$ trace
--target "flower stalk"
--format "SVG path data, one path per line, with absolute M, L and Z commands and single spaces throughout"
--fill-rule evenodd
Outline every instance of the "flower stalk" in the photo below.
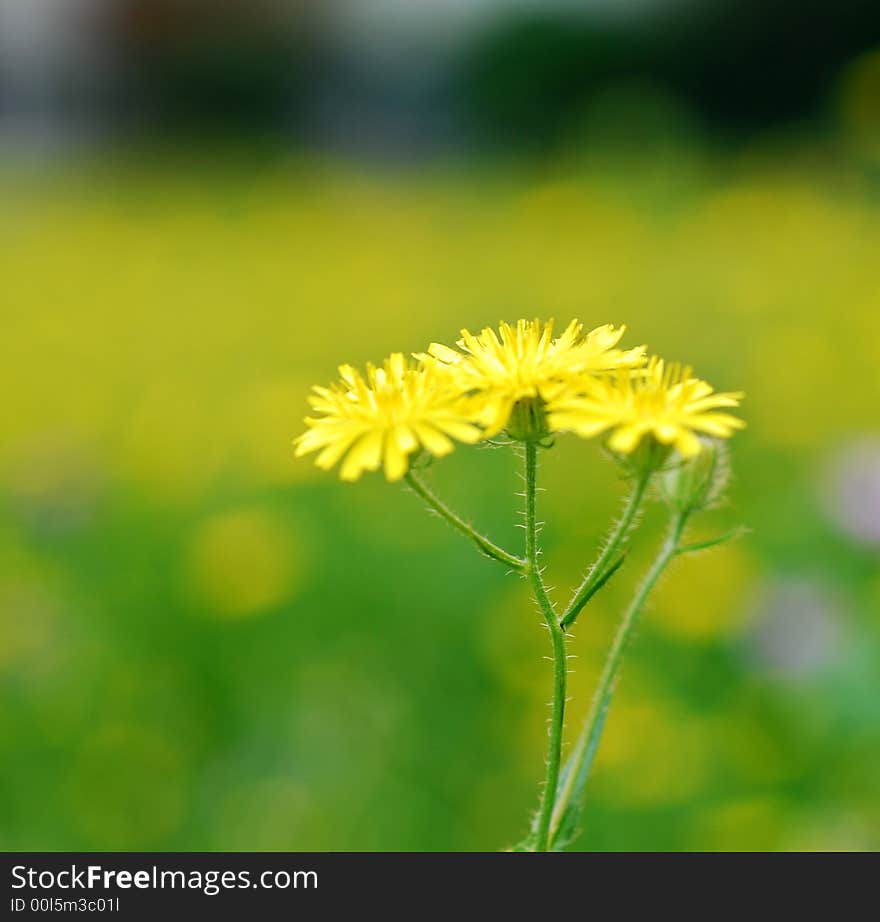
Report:
M 436 495 L 412 469 L 405 476 L 406 484 L 437 513 L 463 535 L 473 541 L 484 555 L 501 563 L 518 572 L 525 572 L 527 568 L 527 561 L 507 552 L 475 529 Z
M 565 633 L 544 585 L 540 567 L 540 553 L 537 541 L 538 528 L 536 514 L 537 470 L 537 443 L 529 440 L 525 445 L 526 550 L 529 576 L 535 596 L 551 638 L 553 669 L 553 687 L 546 775 L 536 826 L 534 851 L 548 851 L 551 819 L 559 780 L 566 697 L 567 671 Z

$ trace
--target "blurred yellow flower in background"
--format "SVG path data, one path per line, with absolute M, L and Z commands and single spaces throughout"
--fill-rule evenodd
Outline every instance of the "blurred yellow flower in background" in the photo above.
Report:
M 461 352 L 437 343 L 431 343 L 428 354 L 442 366 L 452 369 L 462 390 L 478 394 L 476 420 L 486 428 L 485 436 L 495 435 L 505 428 L 518 401 L 539 397 L 547 401 L 567 379 L 576 374 L 604 372 L 619 368 L 639 367 L 644 361 L 645 347 L 623 350 L 615 348 L 625 332 L 626 326 L 616 328 L 609 324 L 598 327 L 584 336 L 582 323 L 574 319 L 559 337 L 552 339 L 553 322 L 528 321 L 520 319 L 514 327 L 504 322 L 499 326 L 500 337 L 493 328 L 486 328 L 477 336 L 464 329 L 457 343 Z
M 548 418 L 553 429 L 573 431 L 584 437 L 593 437 L 613 429 L 608 445 L 613 451 L 628 454 L 637 448 L 644 436 L 650 435 L 663 445 L 673 445 L 684 458 L 699 454 L 702 446 L 696 432 L 724 439 L 745 426 L 741 420 L 728 414 L 713 412 L 719 409 L 737 407 L 744 394 L 740 393 L 716 393 L 707 382 L 691 377 L 690 369 L 653 357 L 643 374 L 618 373 L 601 379 L 585 377 L 578 393 L 572 396 L 570 390 L 559 395 L 548 405 Z
M 374 471 L 383 465 L 388 481 L 398 481 L 407 473 L 409 456 L 422 447 L 438 458 L 453 451 L 453 439 L 465 442 L 477 442 L 482 432 L 465 416 L 463 399 L 451 376 L 437 363 L 409 364 L 401 353 L 393 353 L 380 368 L 368 364 L 366 379 L 350 365 L 339 366 L 342 382 L 328 388 L 316 386 L 310 400 L 312 407 L 323 415 L 305 420 L 309 429 L 295 440 L 297 457 L 319 450 L 315 464 L 328 470 L 345 457 L 339 474 L 343 480 L 354 481 L 365 471 Z
M 266 614 L 286 600 L 297 587 L 302 575 L 302 548 L 279 518 L 260 508 L 245 507 L 215 514 L 203 522 L 194 533 L 187 548 L 186 565 L 186 578 L 195 599 L 214 615 L 233 619 Z

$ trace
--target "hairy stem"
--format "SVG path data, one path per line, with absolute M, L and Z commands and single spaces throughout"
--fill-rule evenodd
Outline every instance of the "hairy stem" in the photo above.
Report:
M 525 446 L 526 556 L 533 591 L 550 634 L 552 646 L 553 672 L 553 691 L 546 778 L 536 825 L 534 847 L 535 851 L 547 851 L 550 838 L 550 825 L 559 779 L 566 693 L 567 665 L 566 660 L 565 633 L 559 621 L 542 579 L 539 561 L 539 553 L 537 541 L 536 492 L 537 444 L 528 440 Z
M 562 626 L 566 628 L 571 625 L 590 598 L 603 586 L 622 562 L 621 551 L 638 515 L 652 471 L 646 468 L 637 478 L 620 517 L 597 559 L 574 594 L 561 619 Z
M 565 768 L 564 775 L 553 813 L 551 825 L 551 844 L 563 844 L 574 837 L 582 808 L 586 783 L 600 740 L 609 706 L 613 695 L 623 657 L 645 602 L 665 569 L 680 550 L 680 541 L 688 515 L 677 513 L 671 521 L 668 533 L 658 554 L 630 603 L 619 626 L 603 668 L 598 687 L 583 728 Z
M 477 531 L 467 522 L 434 494 L 430 489 L 411 469 L 406 475 L 406 481 L 416 494 L 422 498 L 433 509 L 461 533 L 476 543 L 483 554 L 519 572 L 525 572 L 528 567 L 527 561 L 509 553 Z

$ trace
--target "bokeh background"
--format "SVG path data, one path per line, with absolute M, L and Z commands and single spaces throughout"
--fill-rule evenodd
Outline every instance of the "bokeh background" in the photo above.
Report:
M 748 429 L 734 440 L 731 500 L 699 525 L 706 535 L 744 522 L 748 538 L 677 566 L 659 589 L 627 662 L 590 789 L 581 849 L 880 849 L 880 14 L 868 0 L 711 0 L 228 2 L 201 0 L 0 0 L 0 849 L 494 849 L 515 843 L 538 799 L 550 682 L 545 635 L 523 585 L 480 556 L 408 494 L 373 475 L 352 487 L 291 456 L 310 384 L 331 380 L 336 367 L 455 338 L 456 330 L 524 316 L 629 323 L 628 341 L 686 361 L 722 389 L 746 389 Z M 619 505 L 623 484 L 594 444 L 564 438 L 543 460 L 541 511 L 551 582 L 565 600 Z M 463 449 L 433 469 L 432 484 L 500 542 L 516 545 L 516 461 L 504 450 Z M 577 624 L 569 731 L 583 715 L 618 615 L 660 535 L 662 510 L 650 509 L 626 567 Z

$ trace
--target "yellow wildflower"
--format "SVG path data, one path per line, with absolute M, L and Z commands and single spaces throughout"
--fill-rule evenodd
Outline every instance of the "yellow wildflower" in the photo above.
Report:
M 345 457 L 340 472 L 342 480 L 355 481 L 366 470 L 373 471 L 383 466 L 388 481 L 399 481 L 408 471 L 410 455 L 422 447 L 437 457 L 453 451 L 453 438 L 463 442 L 477 442 L 482 432 L 462 413 L 462 399 L 449 374 L 434 364 L 413 364 L 396 352 L 380 368 L 368 364 L 366 378 L 350 365 L 339 366 L 342 381 L 330 387 L 315 386 L 308 402 L 321 416 L 305 419 L 308 429 L 294 441 L 297 457 L 319 450 L 315 464 L 328 470 Z
M 691 370 L 653 357 L 643 373 L 622 372 L 602 378 L 585 377 L 577 391 L 560 394 L 546 407 L 550 424 L 555 430 L 571 430 L 584 437 L 592 437 L 611 430 L 608 446 L 615 452 L 631 454 L 646 435 L 653 436 L 660 444 L 674 446 L 682 457 L 691 457 L 699 453 L 702 446 L 697 433 L 726 439 L 745 425 L 742 420 L 716 410 L 737 407 L 744 394 L 740 393 L 716 393 L 708 383 L 691 376 Z
M 644 362 L 644 346 L 622 351 L 616 347 L 626 327 L 601 326 L 584 335 L 582 324 L 574 319 L 557 339 L 552 338 L 553 322 L 519 320 L 515 327 L 505 323 L 500 324 L 500 337 L 493 328 L 485 328 L 478 336 L 462 329 L 458 351 L 437 343 L 430 344 L 429 354 L 435 361 L 453 371 L 462 391 L 475 395 L 476 420 L 485 428 L 486 437 L 496 434 L 506 427 L 516 403 L 533 399 L 549 400 L 572 376 L 641 366 Z

